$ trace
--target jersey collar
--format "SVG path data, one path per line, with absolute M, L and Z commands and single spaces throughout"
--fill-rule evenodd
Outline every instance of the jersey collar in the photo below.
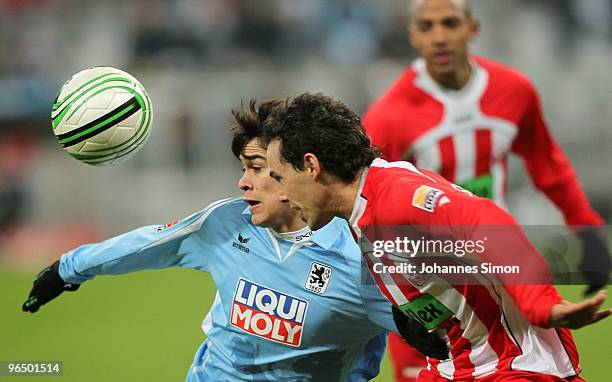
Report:
M 268 231 L 272 237 L 296 242 L 290 239 L 293 233 L 295 236 L 304 235 L 298 242 L 307 246 L 309 241 L 327 250 L 331 250 L 342 232 L 343 225 L 334 221 L 339 218 L 335 218 L 326 225 L 318 230 L 312 232 L 309 238 L 307 233 L 311 231 L 309 227 L 306 227 L 301 230 L 295 232 L 287 233 L 287 237 L 270 229 Z M 244 215 L 252 215 L 248 207 L 241 213 Z M 360 190 L 364 186 L 360 184 Z M 367 168 L 364 173 L 367 173 Z
M 312 233 L 310 227 L 306 226 L 301 229 L 295 231 L 289 232 L 278 232 L 270 228 L 270 231 L 273 235 L 282 240 L 293 242 L 298 242 L 307 241 L 311 237 Z
M 422 90 L 438 99 L 442 100 L 446 103 L 460 103 L 466 100 L 472 100 L 479 99 L 485 91 L 488 80 L 486 71 L 471 57 L 468 62 L 472 69 L 472 73 L 468 82 L 465 86 L 458 90 L 448 89 L 441 86 L 432 78 L 426 68 L 426 64 L 424 58 L 417 58 L 412 65 L 417 75 L 414 84 Z
M 367 198 L 363 195 L 363 191 L 369 169 L 369 167 L 366 167 L 361 175 L 359 186 L 357 193 L 357 195 L 349 221 L 349 225 L 358 237 L 361 237 L 361 231 L 358 226 L 358 222 L 363 215 L 366 209 L 367 203 Z M 372 162 L 372 165 L 376 163 L 377 159 Z
M 342 230 L 343 224 L 338 224 L 337 217 L 334 217 L 330 222 L 323 227 L 313 232 L 311 238 L 310 236 L 310 241 L 316 244 L 326 250 L 331 250 L 341 234 Z

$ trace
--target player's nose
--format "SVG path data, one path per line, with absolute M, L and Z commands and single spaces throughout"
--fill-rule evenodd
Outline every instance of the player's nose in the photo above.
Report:
M 252 189 L 252 183 L 249 176 L 248 171 L 245 171 L 239 179 L 238 182 L 238 186 L 242 191 L 246 191 Z
M 446 30 L 443 26 L 439 25 L 435 25 L 432 30 L 431 37 L 434 44 L 438 45 L 442 45 L 446 44 L 448 37 L 447 31 Z
M 287 194 L 286 194 L 283 192 L 281 192 L 279 197 L 280 201 L 284 203 L 288 203 L 289 201 Z

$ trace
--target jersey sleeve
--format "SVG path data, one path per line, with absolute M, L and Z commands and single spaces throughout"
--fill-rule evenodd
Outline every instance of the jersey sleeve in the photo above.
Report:
M 208 258 L 199 247 L 199 241 L 194 235 L 204 233 L 203 226 L 208 223 L 213 210 L 220 205 L 221 201 L 212 204 L 203 210 L 175 223 L 164 226 L 145 226 L 98 243 L 85 244 L 62 255 L 59 270 L 60 277 L 67 282 L 79 284 L 91 279 L 98 275 L 111 275 L 122 274 L 149 269 L 157 269 L 175 266 L 197 269 L 201 271 L 208 271 Z
M 562 299 L 553 285 L 553 279 L 547 264 L 516 222 L 509 214 L 490 200 L 469 195 L 462 191 L 449 196 L 449 202 L 439 207 L 428 216 L 413 223 L 444 227 L 438 234 L 446 235 L 446 229 L 451 230 L 452 238 L 473 241 L 484 240 L 484 252 L 477 255 L 480 262 L 501 266 L 519 266 L 520 275 L 502 273 L 496 275 L 502 285 L 508 292 L 525 318 L 534 325 L 542 327 L 549 327 L 551 310 L 554 305 L 560 303 Z
M 573 168 L 558 144 L 551 135 L 544 120 L 540 101 L 536 91 L 531 84 L 528 84 L 527 99 L 529 100 L 526 112 L 519 126 L 519 133 L 512 146 L 512 151 L 523 158 L 525 167 L 535 186 L 543 192 L 561 211 L 568 226 L 591 225 L 603 225 L 603 220 L 591 207 L 580 185 Z
M 525 318 L 533 324 L 542 327 L 548 327 L 552 306 L 559 303 L 562 299 L 552 284 L 553 280 L 548 265 L 511 216 L 489 199 L 480 198 L 447 182 L 435 174 L 423 171 L 433 181 L 418 184 L 410 183 L 403 188 L 399 187 L 395 188 L 390 200 L 394 200 L 394 216 L 403 216 L 403 222 L 395 221 L 391 224 L 403 224 L 417 230 L 421 228 L 427 238 L 435 240 L 470 240 L 474 242 L 485 240 L 484 251 L 478 254 L 477 260 L 495 265 L 506 266 L 519 265 L 520 274 L 498 274 L 499 282 L 508 292 Z M 433 204 L 420 204 L 422 200 L 434 200 Z M 416 200 L 413 195 L 421 195 Z M 406 201 L 407 194 L 411 198 Z
M 365 309 L 370 320 L 377 325 L 389 331 L 398 332 L 397 328 L 393 320 L 392 311 L 392 306 L 388 299 L 384 296 L 376 284 L 370 273 L 365 270 L 362 274 L 365 279 L 358 284 L 360 289 L 360 294 L 362 298 Z

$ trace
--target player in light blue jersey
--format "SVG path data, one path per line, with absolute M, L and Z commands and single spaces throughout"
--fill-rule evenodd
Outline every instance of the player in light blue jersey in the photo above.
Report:
M 338 219 L 313 233 L 283 199 L 277 183 L 268 176 L 266 150 L 259 145 L 258 136 L 275 102 L 253 103 L 234 112 L 235 119 L 232 149 L 243 165 L 244 173 L 239 182 L 244 198 L 221 200 L 174 224 L 143 227 L 100 243 L 83 245 L 63 255 L 60 260 L 39 273 L 23 309 L 32 312 L 66 290 L 76 290 L 80 284 L 99 275 L 121 274 L 142 270 L 178 266 L 210 273 L 218 289 L 214 304 L 201 325 L 207 337 L 197 352 L 186 381 L 271 380 L 302 381 L 363 381 L 376 377 L 385 348 L 387 330 L 395 330 L 390 305 L 374 284 L 362 281 L 361 254 L 345 221 Z

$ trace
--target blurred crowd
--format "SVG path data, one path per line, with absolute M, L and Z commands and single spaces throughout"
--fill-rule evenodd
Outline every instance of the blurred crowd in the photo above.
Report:
M 305 90 L 320 91 L 339 97 L 361 113 L 415 56 L 406 38 L 408 0 L 128 0 L 0 0 L 0 225 L 17 220 L 92 219 L 107 230 L 118 231 L 159 216 L 178 217 L 234 190 L 237 167 L 229 151 L 226 131 L 230 109 L 251 97 L 289 96 Z M 484 23 L 473 50 L 517 67 L 530 76 L 540 91 L 551 129 L 571 158 L 594 204 L 604 214 L 610 214 L 609 175 L 612 109 L 612 78 L 608 72 L 612 61 L 612 3 L 608 0 L 473 0 L 474 15 Z M 151 93 L 155 112 L 153 133 L 143 152 L 124 165 L 108 170 L 85 168 L 60 152 L 49 127 L 49 108 L 60 85 L 79 69 L 100 65 L 115 66 L 135 74 Z M 145 211 L 121 218 L 122 206 L 117 206 L 115 183 L 138 190 L 145 186 L 148 192 L 141 202 Z M 64 185 L 86 183 L 92 192 L 71 198 Z M 514 203 L 531 203 L 532 196 L 519 181 Z M 166 206 L 168 195 L 176 196 L 171 206 Z M 63 186 L 57 185 L 59 168 Z

